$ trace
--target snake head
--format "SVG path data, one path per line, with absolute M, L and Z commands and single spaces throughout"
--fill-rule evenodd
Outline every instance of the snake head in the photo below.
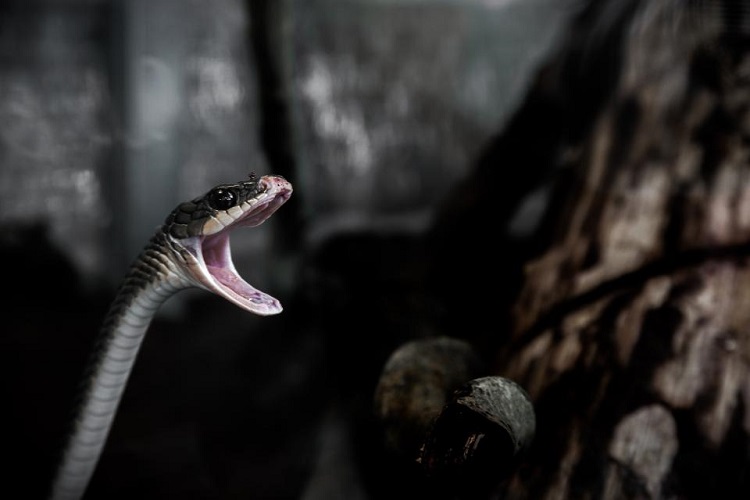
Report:
M 191 201 L 180 204 L 166 219 L 163 229 L 173 248 L 180 250 L 184 267 L 183 272 L 191 282 L 220 296 L 246 310 L 261 315 L 277 314 L 283 310 L 277 299 L 253 287 L 238 274 L 232 259 L 229 234 L 238 227 L 254 227 L 263 223 L 282 205 L 291 197 L 293 186 L 281 176 L 268 175 L 257 179 L 252 175 L 248 181 L 216 186 L 204 195 Z

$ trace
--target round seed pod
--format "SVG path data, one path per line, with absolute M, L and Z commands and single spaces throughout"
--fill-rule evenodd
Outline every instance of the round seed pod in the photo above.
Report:
M 374 395 L 375 413 L 381 424 L 386 449 L 413 462 L 418 460 L 421 448 L 435 420 L 455 390 L 471 379 L 485 372 L 483 364 L 471 345 L 462 340 L 446 337 L 437 337 L 407 342 L 394 351 L 384 365 Z
M 469 498 L 481 498 L 503 481 L 513 471 L 534 438 L 536 423 L 534 408 L 525 390 L 512 380 L 497 376 L 487 376 L 470 380 L 457 390 L 436 419 L 422 448 L 419 460 L 428 476 Z

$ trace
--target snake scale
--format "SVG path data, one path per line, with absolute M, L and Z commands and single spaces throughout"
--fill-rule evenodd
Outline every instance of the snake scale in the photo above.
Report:
M 252 313 L 265 316 L 279 313 L 283 310 L 278 300 L 254 288 L 241 277 L 233 264 L 229 242 L 230 232 L 239 227 L 256 227 L 266 220 L 292 195 L 292 185 L 281 176 L 269 175 L 258 178 L 252 173 L 248 180 L 232 184 L 223 184 L 215 187 L 202 196 L 177 206 L 169 215 L 135 260 L 120 286 L 104 320 L 86 369 L 79 398 L 74 405 L 75 416 L 51 486 L 49 500 L 78 500 L 84 495 L 105 444 L 139 348 L 152 319 L 163 302 L 180 290 L 192 287 L 205 289 Z

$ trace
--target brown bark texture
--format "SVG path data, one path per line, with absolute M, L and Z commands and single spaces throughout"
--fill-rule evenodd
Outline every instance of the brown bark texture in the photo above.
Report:
M 555 102 L 547 119 L 559 123 L 553 144 L 554 181 L 548 209 L 539 227 L 544 234 L 533 252 L 520 259 L 521 271 L 518 290 L 511 302 L 508 336 L 502 340 L 495 363 L 496 374 L 514 380 L 527 390 L 538 414 L 535 442 L 523 463 L 502 488 L 501 498 L 577 499 L 750 498 L 750 146 L 750 10 L 740 2 L 683 2 L 655 0 L 636 2 L 592 2 L 578 18 L 566 47 L 543 69 L 515 123 L 538 102 Z M 591 85 L 590 99 L 581 91 L 560 89 Z

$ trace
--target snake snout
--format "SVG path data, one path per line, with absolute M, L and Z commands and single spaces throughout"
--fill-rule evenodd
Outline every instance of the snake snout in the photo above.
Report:
M 291 196 L 293 189 L 291 183 L 281 176 L 277 175 L 267 175 L 262 177 L 259 181 L 260 186 L 267 192 L 278 193 L 279 196 L 283 196 L 286 200 Z

